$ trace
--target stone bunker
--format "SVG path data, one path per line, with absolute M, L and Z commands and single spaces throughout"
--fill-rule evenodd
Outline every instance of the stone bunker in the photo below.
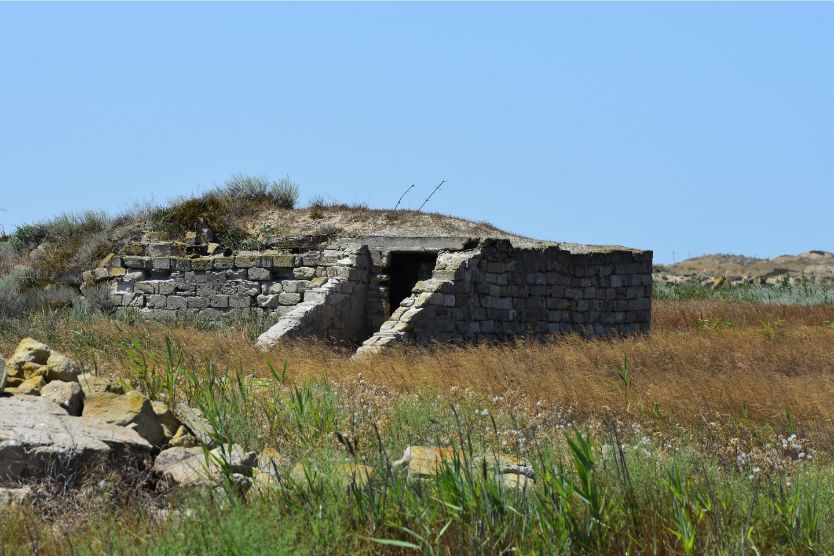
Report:
M 545 338 L 574 331 L 589 337 L 649 331 L 651 315 L 652 252 L 621 247 L 550 243 L 493 238 L 369 236 L 336 239 L 319 236 L 282 238 L 256 251 L 232 251 L 190 236 L 186 242 L 160 242 L 151 238 L 126 245 L 120 254 L 111 254 L 84 276 L 87 287 L 106 284 L 118 311 L 152 319 L 205 320 L 259 316 L 277 321 L 256 342 L 265 349 L 284 339 L 319 337 L 360 344 L 359 354 L 400 342 L 424 343 L 437 342 L 460 343 L 500 341 L 520 337 Z

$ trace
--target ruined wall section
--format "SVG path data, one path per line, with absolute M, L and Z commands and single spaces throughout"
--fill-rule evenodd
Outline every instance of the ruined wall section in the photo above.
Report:
M 358 245 L 341 246 L 337 250 L 326 246 L 301 250 L 281 250 L 205 256 L 176 254 L 176 245 L 167 243 L 133 244 L 128 250 L 132 254 L 108 255 L 98 267 L 84 274 L 85 285 L 109 285 L 112 300 L 120 313 L 133 312 L 144 318 L 175 320 L 215 320 L 245 316 L 284 316 L 300 305 L 320 299 L 325 292 L 339 294 L 329 297 L 332 307 L 316 332 L 343 339 L 358 340 L 367 336 L 364 314 L 366 302 L 369 257 L 365 248 Z M 343 304 L 349 314 L 342 314 Z
M 398 342 L 483 342 L 530 336 L 542 338 L 555 334 L 578 332 L 588 337 L 649 331 L 651 316 L 652 252 L 615 248 L 570 251 L 558 246 L 535 248 L 515 248 L 505 240 L 486 240 L 477 250 L 441 254 L 431 280 L 420 282 L 376 333 L 362 345 L 360 352 L 375 351 L 383 346 Z

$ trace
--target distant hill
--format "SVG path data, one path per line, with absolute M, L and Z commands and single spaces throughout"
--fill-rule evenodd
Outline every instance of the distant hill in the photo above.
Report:
M 713 280 L 720 276 L 726 277 L 729 282 L 741 282 L 779 284 L 786 282 L 795 283 L 804 279 L 821 284 L 834 286 L 834 253 L 817 250 L 813 250 L 794 255 L 783 255 L 770 259 L 765 259 L 726 254 L 714 254 L 691 258 L 671 265 L 656 265 L 655 270 L 655 281 L 662 283 L 702 283 Z

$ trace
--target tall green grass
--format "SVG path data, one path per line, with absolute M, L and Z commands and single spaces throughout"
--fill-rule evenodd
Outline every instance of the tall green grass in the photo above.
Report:
M 349 390 L 322 378 L 295 382 L 291 367 L 270 364 L 267 378 L 239 369 L 220 369 L 210 363 L 195 367 L 170 341 L 164 353 L 147 353 L 137 340 L 125 343 L 126 361 L 133 385 L 156 397 L 199 407 L 216 429 L 217 443 L 238 443 L 249 449 L 276 446 L 286 458 L 279 483 L 241 496 L 239 489 L 207 490 L 169 499 L 165 520 L 147 506 L 109 508 L 91 517 L 81 529 L 48 545 L 56 552 L 138 554 L 264 554 L 287 553 L 336 554 L 376 553 L 469 554 L 535 553 L 540 554 L 630 554 L 653 553 L 714 554 L 831 553 L 834 549 L 834 530 L 825 525 L 834 521 L 834 469 L 829 461 L 809 462 L 795 471 L 750 469 L 724 463 L 707 450 L 702 452 L 699 440 L 682 434 L 674 445 L 656 446 L 641 430 L 614 422 L 544 428 L 533 426 L 530 416 L 508 405 L 482 408 L 478 395 L 446 396 L 419 391 L 394 395 L 363 383 Z M 436 476 L 416 481 L 391 463 L 410 444 L 450 445 L 458 449 Z M 510 488 L 476 456 L 484 451 L 518 454 L 531 460 L 537 481 L 525 488 Z M 345 475 L 340 464 L 363 463 L 374 469 L 367 483 Z M 8 549 L 16 543 L 0 525 L 0 538 Z M 305 471 L 301 480 L 289 471 L 298 462 Z M 513 429 L 516 442 L 502 442 L 508 429 Z

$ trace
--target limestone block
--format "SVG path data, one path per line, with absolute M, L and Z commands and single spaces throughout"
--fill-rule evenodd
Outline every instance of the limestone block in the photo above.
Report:
M 122 258 L 124 267 L 132 269 L 150 269 L 150 259 L 145 257 L 131 256 L 126 256 Z
M 268 269 L 255 267 L 253 267 L 248 269 L 248 276 L 249 280 L 255 280 L 262 281 L 271 279 L 271 273 Z
M 171 295 L 175 293 L 177 288 L 177 284 L 175 282 L 168 280 L 164 281 L 158 281 L 156 284 L 156 292 L 161 295 Z
M 238 255 L 234 257 L 234 266 L 237 268 L 250 268 L 256 266 L 258 257 L 253 255 Z
M 195 297 L 197 296 L 187 298 L 186 307 L 189 309 L 200 309 L 205 308 L 209 306 L 209 300 L 204 297 Z
M 146 255 L 153 257 L 167 257 L 171 256 L 172 252 L 172 244 L 169 242 L 161 242 L 147 245 L 146 250 Z
M 57 380 L 53 380 L 41 388 L 40 392 L 42 397 L 53 401 L 66 410 L 69 415 L 80 417 L 83 403 L 84 393 L 78 382 L 68 382 Z
M 307 287 L 309 283 L 305 281 L 299 280 L 283 280 L 281 284 L 283 292 L 290 293 L 300 293 L 304 291 Z
M 145 279 L 145 271 L 134 271 L 132 272 L 126 272 L 121 281 L 128 283 L 134 283 L 138 281 L 141 281 Z
M 183 258 L 173 258 L 171 266 L 172 270 L 187 272 L 192 270 L 191 259 Z
M 171 309 L 179 310 L 187 308 L 187 298 L 180 296 L 176 296 L 172 295 L 167 297 L 166 308 Z
M 151 259 L 151 268 L 154 270 L 171 270 L 172 265 L 170 257 L 155 257 Z
M 46 398 L 30 396 L 13 396 L 0 398 L 0 437 L 14 440 L 0 443 L 0 474 L 5 480 L 30 479 L 45 476 L 55 469 L 65 471 L 83 470 L 91 464 L 107 463 L 110 469 L 138 463 L 139 459 L 150 452 L 152 446 L 133 431 L 94 420 L 69 416 L 64 409 Z
M 229 308 L 229 297 L 226 295 L 212 295 L 209 299 L 211 308 Z
M 279 268 L 293 268 L 296 263 L 296 257 L 292 255 L 276 255 L 272 257 L 272 267 Z
M 282 305 L 292 305 L 300 303 L 302 297 L 300 293 L 289 293 L 285 292 L 279 294 L 279 303 Z
M 198 257 L 190 260 L 191 264 L 192 271 L 207 271 L 212 269 L 214 264 L 214 258 L 210 257 Z
M 213 268 L 217 270 L 225 270 L 232 269 L 234 265 L 234 259 L 231 257 L 216 257 L 213 261 Z
M 160 445 L 164 439 L 163 431 L 159 419 L 154 412 L 150 401 L 137 391 L 131 391 L 121 395 L 110 393 L 102 393 L 89 396 L 85 401 L 82 416 L 87 417 L 92 417 L 108 423 L 124 427 L 128 426 L 153 445 Z
M 309 280 L 314 278 L 316 274 L 316 269 L 313 267 L 297 267 L 293 269 L 293 276 L 298 279 Z
M 233 295 L 228 297 L 228 303 L 230 308 L 249 308 L 252 304 L 252 298 L 248 295 Z
M 166 296 L 156 294 L 154 295 L 149 295 L 146 304 L 148 308 L 155 309 L 162 309 L 166 308 L 167 301 L 166 300 Z
M 134 288 L 136 292 L 144 293 L 149 294 L 153 294 L 157 293 L 157 282 L 151 281 L 140 281 L 134 283 Z
M 122 249 L 123 255 L 134 256 L 143 256 L 145 253 L 145 246 L 140 243 L 130 243 Z

